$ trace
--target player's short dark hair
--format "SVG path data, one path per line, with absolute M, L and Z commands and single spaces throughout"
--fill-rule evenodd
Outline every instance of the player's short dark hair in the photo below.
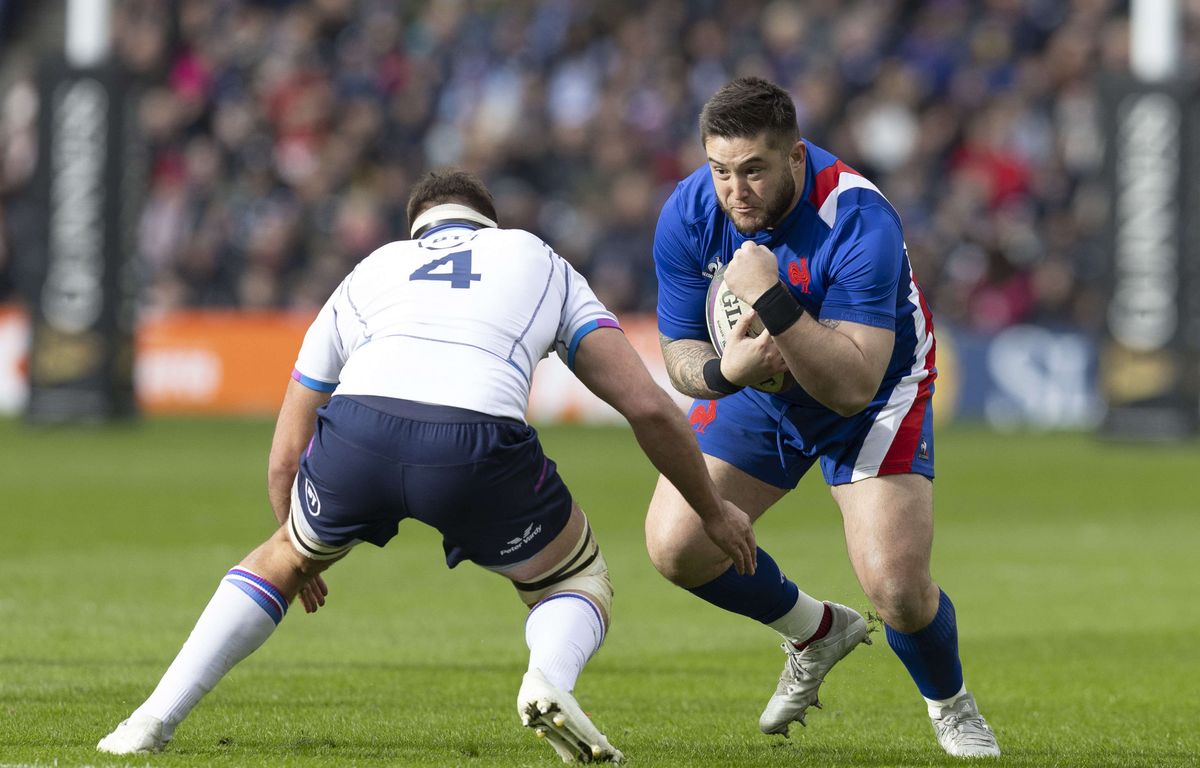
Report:
M 702 143 L 714 136 L 724 138 L 754 138 L 766 130 L 774 145 L 785 144 L 788 149 L 800 138 L 795 105 L 789 94 L 777 85 L 758 77 L 741 77 L 730 82 L 717 91 L 706 103 L 701 111 L 699 120 Z
M 409 228 L 422 212 L 437 205 L 449 203 L 457 203 L 468 207 L 495 221 L 498 221 L 493 197 L 481 179 L 474 174 L 459 168 L 441 171 L 430 171 L 418 180 L 411 190 L 406 210 Z

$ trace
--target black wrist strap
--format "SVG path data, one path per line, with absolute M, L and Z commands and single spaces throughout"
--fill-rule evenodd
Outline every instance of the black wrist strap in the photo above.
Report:
M 720 369 L 720 358 L 713 358 L 705 363 L 703 367 L 703 376 L 706 387 L 712 391 L 725 395 L 733 394 L 744 388 L 732 383 L 723 375 Z
M 759 297 L 753 304 L 753 308 L 766 329 L 773 336 L 777 336 L 787 330 L 805 314 L 803 307 L 799 304 L 782 282 L 777 282 L 774 286 Z

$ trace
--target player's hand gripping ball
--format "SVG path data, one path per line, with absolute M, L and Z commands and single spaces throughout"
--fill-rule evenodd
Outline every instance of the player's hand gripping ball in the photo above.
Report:
M 710 339 L 718 355 L 723 355 L 726 340 L 733 327 L 743 315 L 751 311 L 751 306 L 737 297 L 728 287 L 724 277 L 726 266 L 721 266 L 714 275 L 708 289 L 706 297 L 706 320 Z M 789 372 L 781 372 L 751 387 L 763 392 L 776 393 L 795 385 L 795 381 Z M 755 337 L 766 330 L 760 320 L 756 317 L 751 321 L 750 336 Z

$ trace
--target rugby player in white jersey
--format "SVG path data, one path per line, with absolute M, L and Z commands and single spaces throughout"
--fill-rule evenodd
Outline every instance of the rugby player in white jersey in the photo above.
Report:
M 170 741 L 178 724 L 227 671 L 266 641 L 297 595 L 309 613 L 323 605 L 328 591 L 320 573 L 362 541 L 383 547 L 406 517 L 421 521 L 441 531 L 449 567 L 467 559 L 510 579 L 529 610 L 525 628 L 530 660 L 517 697 L 518 716 L 566 761 L 621 760 L 623 756 L 591 722 L 571 695 L 584 665 L 599 647 L 609 626 L 612 594 L 606 564 L 584 515 L 524 418 L 533 370 L 553 350 L 588 388 L 626 417 L 649 460 L 686 496 L 708 535 L 742 572 L 754 572 L 756 545 L 748 515 L 717 495 L 684 414 L 652 379 L 616 322 L 571 265 L 528 231 L 498 229 L 492 196 L 476 176 L 460 171 L 427 174 L 413 189 L 408 206 L 412 240 L 388 243 L 363 260 L 333 293 L 306 334 L 278 419 L 269 459 L 268 492 L 280 528 L 225 575 L 190 636 L 150 697 L 97 746 L 100 751 L 117 754 L 158 752 Z

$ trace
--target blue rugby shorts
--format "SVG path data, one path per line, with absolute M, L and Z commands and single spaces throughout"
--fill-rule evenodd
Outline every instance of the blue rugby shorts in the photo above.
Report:
M 820 406 L 795 403 L 749 388 L 717 400 L 696 400 L 689 410 L 689 418 L 702 452 L 727 462 L 755 478 L 779 488 L 793 489 L 818 458 L 826 484 L 835 486 L 874 476 L 915 473 L 934 478 L 934 456 L 932 386 L 918 390 L 914 398 L 874 402 L 859 414 L 844 418 Z

